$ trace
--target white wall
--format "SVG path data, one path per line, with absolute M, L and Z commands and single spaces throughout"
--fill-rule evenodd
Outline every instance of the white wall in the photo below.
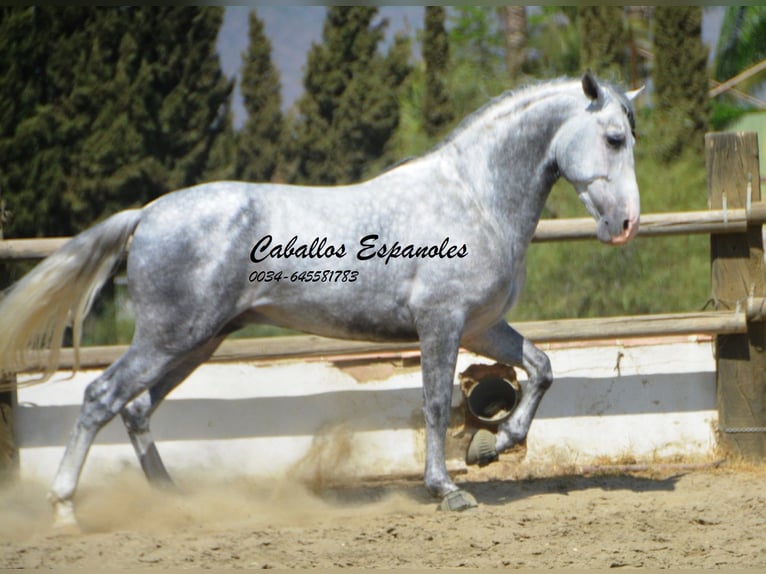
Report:
M 393 359 L 377 362 L 335 363 L 328 361 L 295 361 L 270 363 L 204 364 L 160 406 L 152 422 L 156 440 L 170 472 L 201 467 L 262 476 L 274 476 L 289 472 L 376 475 L 422 472 L 424 443 L 419 367 Z M 652 343 L 561 348 L 549 349 L 556 379 L 540 408 L 527 441 L 527 464 L 584 464 L 611 459 L 653 460 L 673 456 L 704 458 L 714 455 L 716 419 L 715 366 L 710 342 L 660 340 Z M 99 374 L 95 371 L 83 371 L 73 378 L 20 389 L 16 421 L 22 474 L 51 480 L 78 412 L 84 387 Z M 103 428 L 90 455 L 83 480 L 90 480 L 125 465 L 138 466 L 120 419 Z M 463 443 L 454 438 L 452 468 L 462 468 Z M 459 358 L 458 371 L 482 359 L 464 352 Z M 463 399 L 456 385 L 452 406 L 459 407 Z

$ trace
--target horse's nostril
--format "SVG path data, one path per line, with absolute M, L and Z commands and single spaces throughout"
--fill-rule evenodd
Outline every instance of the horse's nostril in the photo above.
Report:
M 626 219 L 623 222 L 623 230 L 626 231 L 630 228 L 630 220 Z

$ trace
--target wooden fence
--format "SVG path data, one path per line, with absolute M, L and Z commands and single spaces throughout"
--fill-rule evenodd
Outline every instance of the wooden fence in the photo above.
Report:
M 713 309 L 708 311 L 590 319 L 570 319 L 514 323 L 514 327 L 535 342 L 579 341 L 672 335 L 710 334 L 716 337 L 717 384 L 720 444 L 729 451 L 750 458 L 763 458 L 766 453 L 766 276 L 764 268 L 764 223 L 766 219 L 766 202 L 761 201 L 757 137 L 755 133 L 715 133 L 706 135 L 706 154 L 709 211 L 641 215 L 640 237 L 694 234 L 709 234 L 711 238 L 711 265 Z M 357 356 L 371 357 L 416 350 L 417 344 L 386 344 L 337 340 L 314 336 L 295 336 L 267 339 L 225 340 L 210 361 L 268 361 L 299 358 Z M 596 224 L 591 218 L 540 221 L 534 242 L 596 239 Z M 65 242 L 65 238 L 0 240 L 0 260 L 23 261 L 45 257 Z M 16 460 L 12 437 L 13 393 L 0 394 L 0 470 Z M 80 358 L 82 367 L 102 367 L 111 363 L 125 351 L 125 346 L 83 347 Z M 72 367 L 73 361 L 71 350 L 64 349 L 61 356 L 62 367 Z

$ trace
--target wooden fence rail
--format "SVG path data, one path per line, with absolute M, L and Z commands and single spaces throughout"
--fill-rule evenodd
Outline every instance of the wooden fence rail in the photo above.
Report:
M 638 235 L 644 237 L 652 237 L 697 234 L 725 234 L 742 233 L 751 225 L 766 223 L 766 202 L 751 203 L 750 208 L 723 209 L 683 212 L 674 212 L 642 215 Z M 597 239 L 596 222 L 590 218 L 572 218 L 570 219 L 545 219 L 540 221 L 532 242 L 543 242 Z M 41 259 L 51 254 L 68 240 L 68 237 L 53 238 L 12 239 L 0 240 L 0 261 L 24 261 Z
M 729 308 L 703 312 L 589 319 L 572 319 L 515 323 L 517 329 L 537 343 L 673 335 L 711 334 L 716 336 L 719 409 L 722 444 L 730 450 L 749 457 L 762 458 L 766 453 L 766 309 L 766 284 L 764 275 L 763 226 L 766 221 L 766 202 L 761 202 L 756 134 L 720 133 L 706 136 L 706 153 L 710 210 L 642 215 L 639 235 L 646 237 L 691 234 L 710 234 L 714 301 L 737 302 Z M 312 336 L 225 341 L 210 361 L 249 361 L 390 354 L 417 350 L 416 344 L 381 344 L 338 340 Z M 534 242 L 596 239 L 596 224 L 591 218 L 540 221 Z M 0 240 L 0 260 L 21 261 L 44 258 L 62 245 L 68 238 Z M 81 350 L 81 367 L 102 367 L 111 363 L 126 350 L 123 346 L 87 347 Z M 61 357 L 62 368 L 71 368 L 74 358 L 70 349 L 63 349 Z M 30 364 L 30 370 L 46 361 L 43 351 Z M 0 418 L 0 439 L 3 430 Z
M 536 343 L 547 343 L 620 339 L 640 337 L 695 335 L 736 334 L 747 333 L 747 307 L 738 310 L 627 316 L 587 319 L 567 319 L 540 321 L 514 322 L 514 328 Z M 419 350 L 418 343 L 378 343 L 333 339 L 310 335 L 298 335 L 268 338 L 232 339 L 224 341 L 211 358 L 210 362 L 266 361 L 313 358 L 332 359 L 351 356 L 358 358 L 362 356 L 373 357 Z M 128 348 L 123 345 L 83 347 L 80 351 L 80 368 L 99 368 L 107 366 L 121 356 Z M 32 373 L 47 363 L 47 351 L 30 354 L 27 370 Z M 74 354 L 71 348 L 63 348 L 58 362 L 63 370 L 74 366 Z M 757 307 L 762 300 L 758 300 L 752 307 Z

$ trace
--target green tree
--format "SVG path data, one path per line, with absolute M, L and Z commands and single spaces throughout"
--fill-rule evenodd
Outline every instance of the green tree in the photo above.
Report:
M 446 76 L 449 64 L 449 38 L 445 28 L 446 8 L 435 6 L 425 6 L 425 29 L 422 49 L 425 68 L 424 121 L 425 132 L 432 137 L 442 132 L 454 119 L 454 110 L 450 100 Z
M 271 45 L 264 33 L 263 23 L 257 16 L 256 11 L 251 11 L 249 18 L 249 42 L 248 51 L 243 54 L 241 85 L 245 108 L 248 114 L 246 122 L 238 136 L 237 164 L 236 177 L 250 181 L 270 181 L 274 175 L 278 164 L 283 126 L 283 117 L 281 112 L 280 77 L 271 60 Z
M 223 15 L 220 8 L 76 8 L 38 7 L 4 10 L 0 33 L 3 38 L 24 37 L 24 41 L 7 43 L 4 58 L 14 70 L 0 77 L 0 156 L 5 157 L 0 183 L 15 216 L 9 231 L 15 235 L 53 235 L 74 233 L 116 210 L 146 202 L 165 192 L 202 181 L 213 173 L 221 173 L 223 157 L 218 140 L 226 134 L 231 84 L 222 75 L 214 44 Z M 29 83 L 21 104 L 12 104 L 18 81 Z
M 726 11 L 715 56 L 714 78 L 723 83 L 766 58 L 766 6 L 729 6 Z M 763 85 L 763 75 L 757 74 L 739 82 L 733 92 L 725 92 L 715 98 L 711 103 L 711 124 L 713 129 L 724 129 L 729 123 L 752 109 L 752 102 L 748 101 L 747 94 Z
M 579 6 L 577 18 L 582 42 L 580 53 L 580 63 L 582 69 L 590 69 L 602 78 L 618 82 L 623 82 L 624 72 L 628 60 L 627 43 L 628 38 L 625 27 L 625 9 L 621 6 L 600 4 L 600 5 Z
M 501 24 L 494 9 L 487 6 L 459 6 L 454 9 L 451 19 L 450 40 L 455 49 L 456 58 L 476 65 L 482 73 L 498 73 L 504 64 L 504 53 L 505 39 Z
M 577 21 L 578 9 L 573 6 L 543 6 L 537 14 L 530 14 L 528 21 L 528 55 L 524 62 L 523 71 L 528 74 L 540 78 L 553 78 L 561 76 L 579 76 L 582 72 L 580 62 L 581 38 L 578 28 Z
M 689 6 L 663 6 L 655 6 L 654 65 L 652 73 L 655 89 L 654 100 L 655 106 L 653 120 L 655 135 L 654 141 L 658 155 L 662 160 L 670 160 L 686 149 L 702 157 L 704 149 L 704 135 L 708 128 L 710 111 L 710 104 L 707 96 L 708 88 L 707 59 L 708 51 L 701 38 L 702 7 Z
M 753 65 L 766 58 L 766 6 L 729 6 L 726 11 L 716 52 L 715 65 L 715 78 L 722 82 L 729 79 Z M 758 77 L 755 81 L 763 81 Z
M 71 165 L 71 156 L 68 150 L 82 137 L 82 126 L 69 119 L 73 116 L 69 97 L 83 64 L 87 36 L 92 28 L 93 15 L 88 9 L 80 7 L 53 8 L 43 7 L 3 8 L 0 14 L 0 103 L 0 185 L 9 208 L 14 216 L 5 229 L 6 236 L 49 234 L 53 235 L 66 234 L 70 227 L 60 217 L 65 208 L 64 196 L 67 189 L 67 178 Z
M 526 58 L 527 50 L 527 7 L 523 5 L 498 7 L 498 15 L 502 22 L 505 41 L 505 51 L 506 69 L 510 79 L 515 82 L 521 75 Z
M 463 117 L 485 103 L 488 99 L 497 95 L 508 87 L 509 82 L 505 67 L 505 36 L 495 8 L 487 6 L 461 6 L 450 10 L 450 24 L 449 31 L 451 67 L 449 89 L 457 117 Z
M 323 43 L 313 45 L 309 53 L 304 80 L 305 93 L 297 103 L 301 116 L 294 130 L 290 144 L 290 154 L 293 164 L 292 181 L 316 184 L 332 184 L 356 181 L 366 173 L 371 163 L 383 156 L 388 142 L 398 125 L 399 117 L 397 94 L 410 69 L 408 41 L 399 35 L 385 57 L 378 50 L 386 23 L 373 24 L 378 8 L 333 6 L 328 9 L 323 32 Z
M 233 82 L 226 79 L 221 69 L 216 47 L 216 41 L 223 17 L 223 8 L 164 7 L 160 9 L 135 9 L 138 33 L 135 37 L 138 53 L 130 59 L 133 67 L 136 99 L 143 99 L 141 109 L 136 112 L 148 157 L 161 163 L 164 169 L 163 192 L 207 180 L 210 169 L 221 167 L 210 165 L 210 153 L 219 137 L 226 132 Z

